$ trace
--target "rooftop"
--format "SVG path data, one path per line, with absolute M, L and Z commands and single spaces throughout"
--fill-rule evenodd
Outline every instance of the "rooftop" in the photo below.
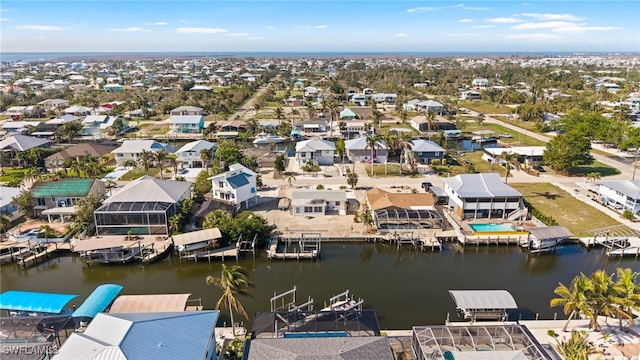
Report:
M 46 182 L 36 182 L 31 189 L 33 198 L 69 197 L 86 197 L 89 193 L 95 181 L 100 181 L 95 179 L 59 179 L 61 180 Z

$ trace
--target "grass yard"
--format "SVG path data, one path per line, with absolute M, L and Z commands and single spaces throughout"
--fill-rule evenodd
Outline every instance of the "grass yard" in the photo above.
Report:
M 498 124 L 485 123 L 481 127 L 476 121 L 466 121 L 466 125 L 464 129 L 465 134 L 480 130 L 490 130 L 495 132 L 495 137 L 499 134 L 506 133 L 511 134 L 513 138 L 501 138 L 500 141 L 505 144 L 513 146 L 546 146 L 546 143 L 542 141 L 526 135 Z
M 380 125 L 380 133 L 384 135 L 388 133 L 391 128 L 402 128 L 411 130 L 411 136 L 416 136 L 420 134 L 414 128 L 410 127 L 408 123 L 404 123 L 400 122 L 399 123 L 393 122 L 381 122 Z
M 402 175 L 399 174 L 400 169 L 399 164 L 393 163 L 389 163 L 387 164 L 374 164 L 374 174 L 378 177 L 384 177 L 415 176 L 408 173 L 406 169 L 406 163 Z M 363 164 L 366 171 L 369 176 L 372 176 L 371 171 L 371 164 Z M 386 175 L 385 172 L 385 166 L 386 168 Z
M 468 165 L 465 166 L 464 161 L 471 163 L 476 173 L 490 173 L 492 172 L 500 174 L 500 176 L 504 178 L 505 168 L 496 164 L 491 164 L 481 158 L 483 153 L 480 151 L 475 151 L 473 152 L 466 153 L 462 156 L 453 156 L 447 159 L 448 163 L 447 167 L 451 176 L 468 173 Z
M 473 100 L 471 101 L 462 101 L 458 102 L 458 106 L 470 109 L 477 112 L 485 114 L 509 114 L 512 112 L 512 108 L 502 105 L 486 102 L 482 100 Z
M 21 181 L 24 177 L 26 172 L 26 170 L 22 169 L 13 169 L 4 167 L 3 170 L 4 173 L 0 176 L 0 183 L 17 182 Z
M 594 161 L 593 164 L 586 166 L 582 166 L 578 168 L 570 170 L 570 176 L 585 176 L 590 173 L 596 172 L 600 173 L 601 177 L 617 175 L 621 173 L 618 169 L 611 167 L 605 164 L 598 161 Z
M 124 181 L 128 181 L 136 179 L 141 177 L 145 175 L 145 171 L 144 168 L 138 168 L 131 170 L 124 175 L 122 176 L 120 180 Z M 160 170 L 159 168 L 149 168 L 149 176 L 155 177 L 159 174 Z
M 528 202 L 544 214 L 552 217 L 557 221 L 560 226 L 564 226 L 576 236 L 588 236 L 587 231 L 591 229 L 617 225 L 621 224 L 602 212 L 590 206 L 575 198 L 563 190 L 549 183 L 517 183 L 510 185 L 523 194 Z
M 142 135 L 152 135 L 150 136 L 158 135 L 162 135 L 166 134 L 169 130 L 170 126 L 167 124 L 161 124 L 145 123 L 138 126 L 139 130 Z

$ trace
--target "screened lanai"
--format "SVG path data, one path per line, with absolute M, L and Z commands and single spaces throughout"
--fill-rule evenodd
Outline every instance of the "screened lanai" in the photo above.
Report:
M 175 209 L 172 203 L 166 202 L 112 202 L 101 205 L 94 213 L 97 235 L 124 235 L 130 232 L 134 235 L 168 235 L 168 219 L 174 214 Z
M 413 229 L 436 228 L 442 229 L 444 225 L 443 220 L 436 210 L 431 209 L 409 210 L 399 209 L 401 210 L 376 210 L 374 213 L 374 220 L 375 224 L 378 229 Z

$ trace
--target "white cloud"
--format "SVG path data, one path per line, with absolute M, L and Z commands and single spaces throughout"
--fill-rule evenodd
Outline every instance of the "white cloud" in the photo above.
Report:
M 136 27 L 129 27 L 125 28 L 113 28 L 109 29 L 109 31 L 122 32 L 149 32 L 152 30 Z
M 464 23 L 469 23 L 474 21 L 471 19 L 465 18 L 467 19 L 461 19 L 457 22 Z
M 499 17 L 495 18 L 487 18 L 486 17 L 485 22 L 494 23 L 515 23 L 522 22 L 522 20 L 517 18 L 518 17 Z
M 176 32 L 181 33 L 191 33 L 210 34 L 225 33 L 229 31 L 227 29 L 219 28 L 212 28 L 192 27 L 182 27 L 176 29 Z
M 168 25 L 168 22 L 157 21 L 159 22 L 155 22 L 145 23 L 145 25 L 152 26 L 163 26 Z
M 398 33 L 394 35 L 396 36 L 394 37 L 404 37 L 408 35 L 404 33 Z
M 542 33 L 536 33 L 534 34 L 526 34 L 508 35 L 504 38 L 511 40 L 515 40 L 536 41 L 544 41 L 562 39 L 563 37 L 559 35 L 550 34 Z
M 465 7 L 461 7 L 466 10 L 483 11 L 489 10 L 489 8 L 485 7 L 479 7 L 463 6 Z
M 434 10 L 434 8 L 432 7 L 418 7 L 414 8 L 410 8 L 405 11 L 409 13 L 420 12 L 429 12 Z
M 264 38 L 262 37 L 249 37 L 246 39 L 253 40 L 261 40 Z
M 269 30 L 275 29 L 277 27 L 273 26 L 266 26 L 265 28 Z
M 493 28 L 496 26 L 490 25 L 477 25 L 479 26 L 475 26 L 471 28 L 478 29 L 484 29 Z
M 569 21 L 579 21 L 584 19 L 570 14 L 562 14 L 540 13 L 523 13 L 522 15 L 527 17 L 531 17 L 543 21 L 554 21 L 558 20 Z
M 448 33 L 450 34 L 445 34 L 445 36 L 452 37 L 473 37 L 478 35 L 479 34 L 471 33 Z
M 228 33 L 224 34 L 227 36 L 242 37 L 249 35 L 246 33 L 240 33 L 237 32 L 233 33 Z
M 555 32 L 570 32 L 575 33 L 589 31 L 605 31 L 618 30 L 622 29 L 621 27 L 609 26 L 583 26 L 579 24 L 572 24 L 565 27 L 560 27 L 552 29 Z
M 42 25 L 27 24 L 27 25 L 14 26 L 15 29 L 26 30 L 47 31 L 54 31 L 69 30 L 69 28 L 61 27 L 60 26 Z
M 317 29 L 325 29 L 329 27 L 326 25 L 318 25 L 314 27 Z
M 551 28 L 549 29 L 559 28 L 578 25 L 570 22 L 556 21 L 550 21 L 552 22 L 529 23 L 524 23 L 512 26 L 512 29 L 519 30 L 529 30 L 536 29 Z

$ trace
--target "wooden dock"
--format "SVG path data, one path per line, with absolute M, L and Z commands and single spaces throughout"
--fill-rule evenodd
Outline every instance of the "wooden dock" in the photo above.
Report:
M 309 259 L 314 260 L 320 258 L 321 243 L 319 235 L 315 234 L 311 236 L 303 234 L 302 236 L 298 237 L 276 238 L 272 238 L 267 251 L 267 257 L 270 259 L 283 259 L 281 260 L 292 259 L 298 260 Z
M 29 266 L 36 265 L 43 262 L 51 257 L 53 253 L 57 251 L 57 243 L 53 243 L 51 244 L 39 244 L 30 248 L 28 252 L 25 253 L 17 259 L 17 264 L 25 268 Z M 43 247 L 40 245 L 46 245 Z
M 238 246 L 234 244 L 227 247 L 212 250 L 204 251 L 197 251 L 191 254 L 181 256 L 181 259 L 188 260 L 194 260 L 195 262 L 204 260 L 207 261 L 215 260 L 219 259 L 223 261 L 226 259 L 235 259 L 236 261 L 239 259 L 239 255 Z
M 640 238 L 635 236 L 627 237 L 608 237 L 584 237 L 578 238 L 578 242 L 587 248 L 598 247 L 604 248 L 605 254 L 610 257 L 614 257 L 631 256 L 640 257 Z

